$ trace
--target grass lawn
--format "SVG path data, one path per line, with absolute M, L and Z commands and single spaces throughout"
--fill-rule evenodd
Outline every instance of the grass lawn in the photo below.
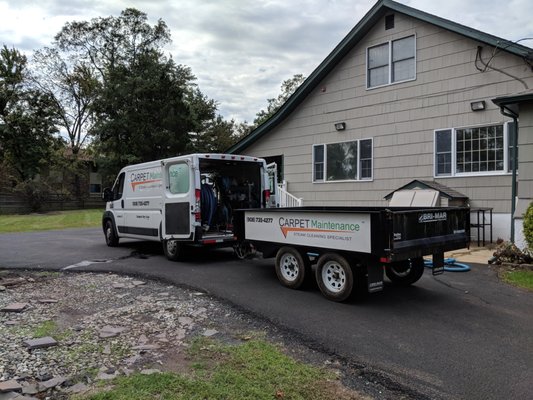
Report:
M 533 271 L 527 270 L 514 270 L 512 271 L 506 271 L 502 274 L 504 281 L 505 281 L 513 285 L 533 291 Z
M 93 209 L 89 210 L 82 210 L 68 211 L 52 212 L 40 214 L 14 215 L 0 215 L 0 233 L 37 231 L 72 228 L 96 227 L 100 226 L 103 210 L 101 209 Z
M 150 375 L 134 374 L 130 376 L 118 378 L 111 382 L 112 386 L 82 398 L 93 400 L 143 400 L 147 399 L 186 400 L 216 400 L 221 399 L 242 400 L 246 399 L 261 400 L 273 400 L 277 399 L 290 400 L 317 400 L 328 399 L 345 400 L 368 399 L 342 388 L 334 373 L 323 369 L 309 366 L 294 360 L 281 352 L 277 347 L 262 340 L 254 340 L 238 345 L 225 345 L 213 340 L 202 338 L 193 343 L 189 351 L 189 357 L 192 369 L 190 373 L 183 375 L 172 373 L 159 373 Z

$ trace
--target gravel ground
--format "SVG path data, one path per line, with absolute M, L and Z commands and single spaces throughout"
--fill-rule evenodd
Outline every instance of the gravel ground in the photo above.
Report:
M 9 382 L 20 385 L 18 399 L 67 399 L 74 393 L 83 393 L 98 381 L 134 372 L 151 373 L 162 371 L 188 372 L 186 349 L 193 337 L 208 336 L 227 343 L 238 343 L 259 332 L 269 340 L 282 344 L 290 355 L 305 362 L 325 366 L 336 371 L 347 388 L 354 391 L 354 398 L 361 398 L 356 392 L 378 399 L 412 399 L 403 389 L 379 381 L 378 376 L 333 356 L 311 349 L 289 332 L 280 331 L 273 325 L 245 313 L 202 293 L 162 283 L 113 274 L 0 271 L 0 309 L 14 303 L 25 306 L 21 312 L 0 312 L 0 386 Z M 38 336 L 49 336 L 57 341 L 57 345 L 40 349 L 29 349 L 24 342 Z
M 244 315 L 202 293 L 150 281 L 141 281 L 134 278 L 112 274 L 98 274 L 86 273 L 64 274 L 44 272 L 23 274 L 3 271 L 0 282 L 0 308 L 13 304 L 26 305 L 21 312 L 0 312 L 0 381 L 16 380 L 25 396 L 67 398 L 73 392 L 84 392 L 96 381 L 111 379 L 121 374 L 129 374 L 135 371 L 150 373 L 161 371 L 185 372 L 187 368 L 186 346 L 194 336 L 213 336 L 220 340 L 236 342 L 246 339 L 255 328 Z M 24 342 L 35 337 L 45 335 L 57 340 L 57 345 L 40 349 L 28 349 Z
M 0 381 L 17 380 L 23 387 L 25 393 L 33 395 L 46 387 L 45 383 L 51 379 L 58 381 L 66 379 L 61 385 L 66 386 L 74 382 L 91 383 L 95 380 L 110 379 L 119 374 L 128 374 L 134 371 L 174 370 L 186 367 L 184 353 L 188 339 L 194 336 L 229 336 L 223 325 L 217 324 L 213 315 L 233 318 L 234 311 L 203 294 L 149 281 L 140 281 L 133 278 L 109 274 L 10 273 L 3 270 L 0 282 L 0 308 L 16 303 L 27 304 L 21 312 L 0 312 Z M 41 349 L 28 349 L 24 341 L 42 335 L 53 337 L 59 344 Z

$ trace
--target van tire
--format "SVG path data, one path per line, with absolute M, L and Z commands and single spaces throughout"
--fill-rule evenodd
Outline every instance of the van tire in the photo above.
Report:
M 276 274 L 282 285 L 292 289 L 300 289 L 312 276 L 311 264 L 307 257 L 303 256 L 296 248 L 286 246 L 279 249 L 276 256 L 275 265 Z
M 119 243 L 119 239 L 117 235 L 115 229 L 114 224 L 110 219 L 106 220 L 104 230 L 105 238 L 107 246 L 112 247 L 117 247 Z
M 183 251 L 183 245 L 176 240 L 164 240 L 163 243 L 163 247 L 164 253 L 168 260 L 173 261 L 177 261 L 181 258 Z
M 392 263 L 386 265 L 385 272 L 388 279 L 394 284 L 402 286 L 408 286 L 418 281 L 422 277 L 425 267 L 423 258 L 414 258 Z
M 340 302 L 347 300 L 351 296 L 354 285 L 354 274 L 349 262 L 341 255 L 334 253 L 326 253 L 319 258 L 317 263 L 316 278 L 319 289 L 326 298 L 333 301 Z

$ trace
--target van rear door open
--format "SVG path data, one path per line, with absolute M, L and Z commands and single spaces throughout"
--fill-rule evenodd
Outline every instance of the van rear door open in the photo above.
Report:
M 163 216 L 162 233 L 163 239 L 192 239 L 191 227 L 192 223 L 191 219 L 194 215 L 195 200 L 195 178 L 194 173 L 195 169 L 191 158 L 177 161 L 162 163 L 164 194 L 164 206 L 162 210 Z

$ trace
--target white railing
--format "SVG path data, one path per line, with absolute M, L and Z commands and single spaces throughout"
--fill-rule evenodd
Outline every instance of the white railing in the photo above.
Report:
M 278 194 L 277 202 L 279 207 L 299 207 L 303 206 L 303 199 L 295 196 L 289 193 L 286 189 L 286 182 L 282 182 L 284 183 L 278 185 L 278 191 L 277 196 Z

